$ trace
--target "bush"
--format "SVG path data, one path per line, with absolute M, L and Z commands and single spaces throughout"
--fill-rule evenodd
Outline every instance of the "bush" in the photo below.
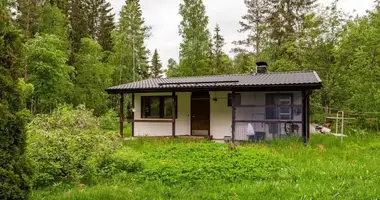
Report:
M 98 166 L 105 161 L 101 160 L 106 158 L 113 154 L 118 146 L 118 141 L 113 141 L 111 137 L 104 135 L 99 125 L 99 121 L 90 111 L 86 110 L 84 106 L 80 106 L 74 109 L 70 106 L 61 106 L 50 115 L 40 115 L 34 118 L 28 129 L 29 138 L 27 144 L 27 156 L 31 159 L 35 174 L 33 178 L 34 187 L 40 187 L 49 185 L 56 182 L 89 181 L 98 175 Z
M 118 130 L 119 126 L 118 120 L 118 116 L 116 112 L 112 109 L 109 109 L 104 115 L 100 117 L 100 127 L 104 130 L 112 131 L 117 130 Z

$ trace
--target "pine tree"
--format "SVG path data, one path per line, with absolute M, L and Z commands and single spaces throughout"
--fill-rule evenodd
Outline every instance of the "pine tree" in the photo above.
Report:
M 70 1 L 69 2 L 68 13 L 69 25 L 70 29 L 69 30 L 69 38 L 71 45 L 72 54 L 70 59 L 72 64 L 74 54 L 77 53 L 80 48 L 81 40 L 82 38 L 87 37 L 89 36 L 88 9 L 88 1 L 78 0 L 72 0 Z
M 96 38 L 98 42 L 103 48 L 104 51 L 111 51 L 113 47 L 113 44 L 111 36 L 112 31 L 115 29 L 114 18 L 115 14 L 112 14 L 112 8 L 110 3 L 106 1 L 106 3 L 101 4 L 99 18 L 99 24 L 97 32 Z
M 88 20 L 89 34 L 92 38 L 100 43 L 105 50 L 111 50 L 112 46 L 111 33 L 115 27 L 114 22 L 114 14 L 112 14 L 112 8 L 110 3 L 105 0 L 89 0 L 88 3 Z
M 152 59 L 151 64 L 151 76 L 154 78 L 161 78 L 162 76 L 163 71 L 162 70 L 162 63 L 161 63 L 157 49 L 155 49 Z
M 226 61 L 229 60 L 228 56 L 224 53 L 223 48 L 225 44 L 224 39 L 224 38 L 220 33 L 221 30 L 219 25 L 217 24 L 214 29 L 213 42 L 212 52 L 213 52 L 212 74 L 221 74 L 228 73 L 228 72 L 227 68 L 230 66 L 226 66 Z
M 150 27 L 146 26 L 142 14 L 141 8 L 138 0 L 127 0 L 121 11 L 118 26 L 113 36 L 114 46 L 114 53 L 110 60 L 115 69 L 114 77 L 115 83 L 113 84 L 120 84 L 148 78 L 149 76 L 149 71 L 148 58 L 149 52 L 145 46 L 145 41 L 149 36 Z
M 42 4 L 42 0 L 17 0 L 16 4 L 17 6 L 17 13 L 18 11 L 17 21 L 20 27 L 24 32 L 27 38 L 33 37 L 36 32 L 38 32 L 38 26 L 37 21 L 38 15 L 38 11 Z
M 8 1 L 4 0 L 0 0 L 0 88 L 0 181 L 0 199 L 28 199 L 28 194 L 30 190 L 30 185 L 29 181 L 31 176 L 30 168 L 25 156 L 26 138 L 26 130 L 25 128 L 29 114 L 24 108 L 23 92 L 20 85 L 23 81 L 19 79 L 22 75 L 21 59 L 22 55 L 22 41 L 19 32 L 14 29 L 15 25 L 10 22 L 12 22 L 7 5 Z
M 184 4 L 180 4 L 180 8 L 179 12 L 182 17 L 182 20 L 179 27 L 179 33 L 182 38 L 182 42 L 180 46 L 180 64 L 179 69 L 182 75 L 187 76 L 191 76 L 209 74 L 210 72 L 209 66 L 210 60 L 209 54 L 211 45 L 210 42 L 210 34 L 207 27 L 208 25 L 208 17 L 206 16 L 206 12 L 205 7 L 202 0 L 184 0 Z
M 247 13 L 242 17 L 242 21 L 240 21 L 241 29 L 238 30 L 238 32 L 243 33 L 250 33 L 246 39 L 234 42 L 234 44 L 241 46 L 242 45 L 246 47 L 252 48 L 256 55 L 258 57 L 265 45 L 265 42 L 268 40 L 267 35 L 267 30 L 268 26 L 266 21 L 269 10 L 269 4 L 268 0 L 244 0 L 245 4 L 247 8 Z M 238 48 L 234 50 L 236 51 L 242 50 Z
M 271 40 L 274 44 L 281 45 L 285 43 L 289 39 L 293 39 L 296 34 L 304 28 L 304 22 L 308 17 L 313 15 L 313 8 L 315 8 L 317 0 L 300 0 L 296 1 L 292 0 L 269 0 L 269 5 L 271 8 L 269 12 L 266 20 L 269 25 L 269 36 Z

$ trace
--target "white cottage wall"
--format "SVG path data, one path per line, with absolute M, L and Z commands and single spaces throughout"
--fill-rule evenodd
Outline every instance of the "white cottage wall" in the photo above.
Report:
M 180 136 L 185 135 L 190 135 L 190 103 L 191 93 L 187 92 L 180 92 L 176 93 L 178 100 L 177 104 L 178 112 L 178 117 L 176 120 L 176 135 Z M 143 122 L 135 122 L 135 136 L 172 136 L 172 123 Z M 135 93 L 135 120 L 141 120 L 141 96 L 171 96 L 173 93 Z M 167 119 L 154 119 L 144 118 L 144 120 L 169 120 Z
M 218 140 L 224 139 L 225 136 L 231 136 L 232 124 L 232 108 L 228 106 L 228 94 L 232 92 L 210 92 L 210 131 L 213 138 L 214 139 L 220 139 Z

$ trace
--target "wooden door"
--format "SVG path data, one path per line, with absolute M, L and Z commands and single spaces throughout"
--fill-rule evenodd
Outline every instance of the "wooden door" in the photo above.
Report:
M 206 93 L 194 93 L 192 94 L 191 103 L 191 131 L 192 135 L 197 136 L 206 136 L 210 135 L 210 97 L 208 92 L 204 92 Z

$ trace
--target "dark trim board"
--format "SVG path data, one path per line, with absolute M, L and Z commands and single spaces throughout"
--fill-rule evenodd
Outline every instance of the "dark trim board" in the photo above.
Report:
M 172 136 L 175 137 L 176 129 L 176 125 L 177 109 L 177 104 L 178 100 L 176 99 L 178 99 L 175 92 L 172 92 Z
M 231 91 L 240 92 L 261 91 L 266 92 L 270 91 L 274 92 L 279 91 L 295 91 L 306 90 L 321 89 L 323 84 L 295 84 L 293 85 L 279 85 L 257 86 L 246 86 L 232 87 L 228 86 L 224 87 L 217 86 L 219 87 L 193 87 L 169 88 L 165 87 L 159 88 L 134 89 L 124 90 L 125 89 L 111 90 L 106 90 L 109 94 L 132 93 L 144 93 L 167 92 L 199 92 L 222 91 Z
M 123 138 L 124 136 L 124 94 L 121 93 L 120 96 L 120 137 Z
M 172 120 L 162 120 L 154 119 L 150 120 L 146 119 L 138 120 L 129 119 L 128 122 L 137 123 L 149 122 L 154 123 L 171 123 L 174 121 Z
M 132 110 L 133 108 L 132 113 L 132 118 L 134 121 L 135 117 L 135 95 L 136 94 L 132 93 Z M 134 129 L 135 128 L 134 124 L 135 126 L 134 122 L 130 122 L 132 123 L 132 137 L 134 137 Z

